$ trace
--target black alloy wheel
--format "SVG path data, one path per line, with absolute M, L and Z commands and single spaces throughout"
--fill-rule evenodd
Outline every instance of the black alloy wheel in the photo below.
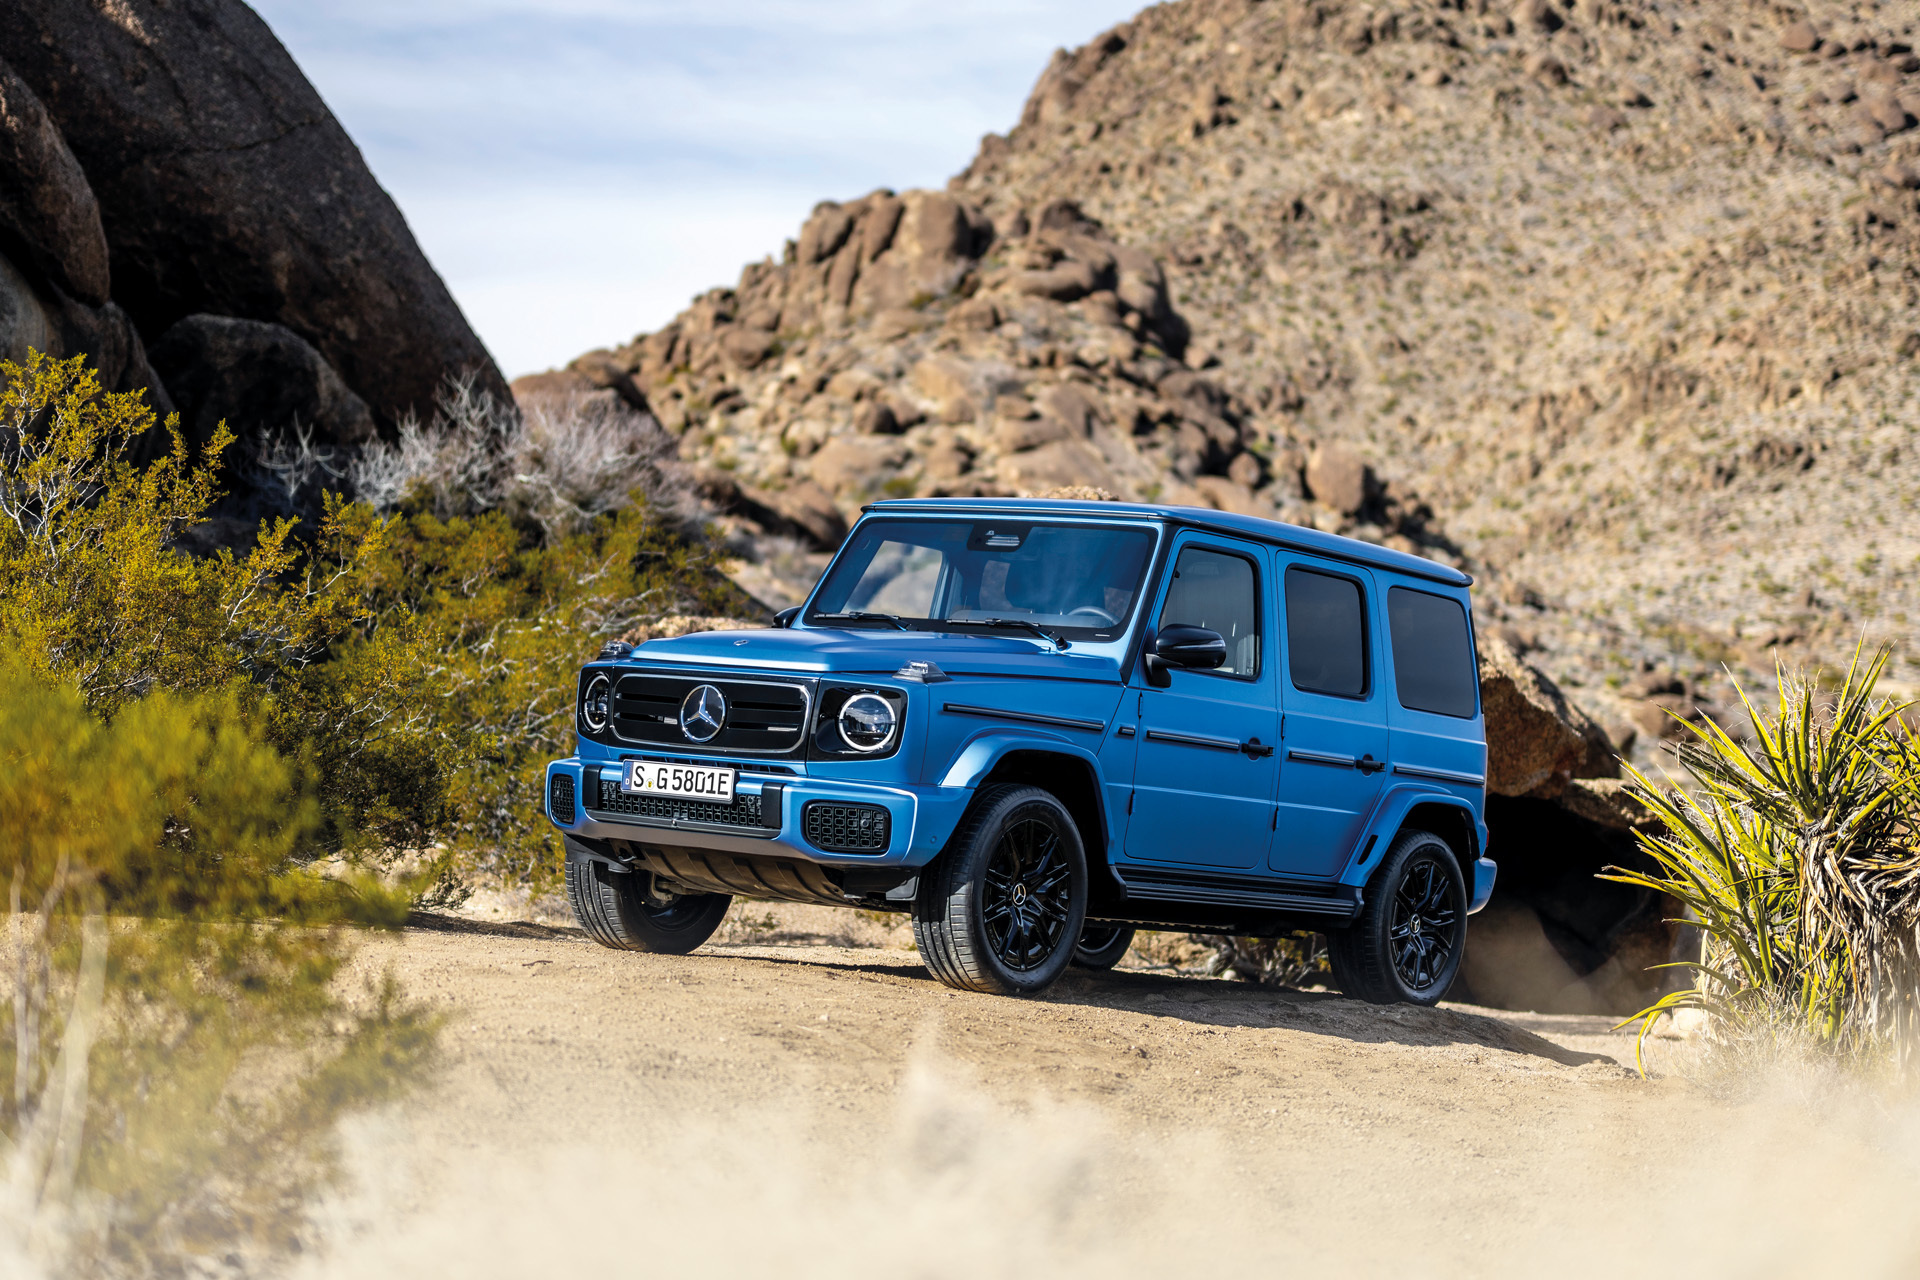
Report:
M 1070 874 L 1057 828 L 1043 816 L 1031 816 L 1005 827 L 986 867 L 982 899 L 982 918 L 989 945 L 1001 962 L 1014 972 L 1027 973 L 1045 965 L 1058 949 L 1072 915 Z
M 1427 851 L 1413 861 L 1394 895 L 1389 924 L 1390 947 L 1395 974 L 1409 989 L 1424 990 L 1432 987 L 1454 958 L 1454 927 L 1464 907 L 1456 895 L 1437 854 Z
M 1092 969 L 1111 969 L 1122 959 L 1130 948 L 1136 933 L 1135 925 L 1090 922 L 1083 927 L 1072 962 L 1075 966 Z
M 922 876 L 913 911 L 915 938 L 923 959 L 941 982 L 963 989 L 1004 994 L 1029 994 L 1052 983 L 1072 959 L 1084 922 L 1088 883 L 1083 842 L 1068 810 L 1053 794 L 1038 787 L 1004 784 L 983 789 L 942 855 Z
M 1344 994 L 1375 1003 L 1409 1003 L 1428 1006 L 1438 1003 L 1456 978 L 1465 951 L 1467 894 L 1459 860 L 1445 840 L 1425 831 L 1407 830 L 1398 834 L 1366 889 L 1361 913 L 1348 928 L 1328 933 L 1328 957 L 1336 984 Z

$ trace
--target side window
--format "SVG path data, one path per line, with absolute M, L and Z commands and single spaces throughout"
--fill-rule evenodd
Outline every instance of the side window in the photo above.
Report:
M 1160 626 L 1180 624 L 1208 628 L 1226 639 L 1227 662 L 1215 672 L 1245 678 L 1258 676 L 1260 656 L 1256 570 L 1254 564 L 1244 557 L 1189 545 L 1179 555 L 1160 619 Z
M 1388 591 L 1388 609 L 1396 686 L 1401 704 L 1408 709 L 1471 719 L 1477 708 L 1478 678 L 1465 611 L 1456 600 L 1409 588 L 1393 587 Z
M 1354 698 L 1366 697 L 1369 686 L 1369 667 L 1362 585 L 1352 579 L 1293 566 L 1285 574 L 1286 621 L 1290 676 L 1294 686 L 1304 691 Z

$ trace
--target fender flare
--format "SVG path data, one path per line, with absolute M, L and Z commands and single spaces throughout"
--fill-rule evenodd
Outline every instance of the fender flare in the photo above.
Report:
M 1466 822 L 1472 846 L 1463 852 L 1463 869 L 1473 903 L 1468 912 L 1476 911 L 1485 903 L 1476 869 L 1485 862 L 1487 874 L 1486 891 L 1490 893 L 1492 863 L 1484 858 L 1488 831 L 1474 805 L 1458 794 L 1433 783 L 1401 782 L 1384 789 L 1338 879 L 1341 884 L 1363 886 L 1377 865 L 1375 855 L 1400 829 L 1415 806 L 1434 804 L 1458 810 Z
M 939 787 L 973 790 L 1010 754 L 1017 751 L 1036 751 L 1071 758 L 1085 765 L 1093 778 L 1093 799 L 1101 826 L 1102 843 L 1110 845 L 1114 837 L 1105 792 L 1108 783 L 1095 752 L 1062 735 L 1038 730 L 1012 730 L 988 727 L 967 740 L 954 755 L 939 781 Z

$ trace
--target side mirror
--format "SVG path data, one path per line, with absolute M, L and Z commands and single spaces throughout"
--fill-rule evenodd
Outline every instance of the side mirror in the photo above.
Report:
M 1172 624 L 1161 629 L 1150 637 L 1143 661 L 1149 683 L 1155 687 L 1166 688 L 1170 682 L 1169 668 L 1198 669 L 1213 669 L 1225 665 L 1227 658 L 1226 641 L 1220 634 L 1205 628 L 1180 624 Z
M 801 611 L 801 606 L 794 606 L 778 611 L 773 618 L 773 628 L 778 629 L 790 629 Z

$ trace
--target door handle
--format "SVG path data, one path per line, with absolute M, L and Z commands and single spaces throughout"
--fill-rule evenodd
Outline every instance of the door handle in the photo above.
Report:
M 1355 766 L 1363 776 L 1370 775 L 1384 771 L 1387 767 L 1387 761 L 1377 761 L 1368 753 L 1355 762 Z
M 1258 738 L 1252 738 L 1240 744 L 1239 749 L 1251 758 L 1256 760 L 1271 757 L 1274 753 L 1274 747 L 1261 744 Z

